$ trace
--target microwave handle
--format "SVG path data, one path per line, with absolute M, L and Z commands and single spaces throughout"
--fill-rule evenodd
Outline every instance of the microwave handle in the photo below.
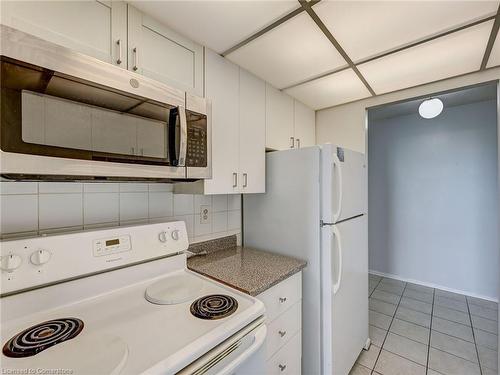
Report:
M 180 142 L 179 151 L 178 166 L 182 166 L 182 167 L 186 165 L 187 147 L 187 123 L 186 110 L 183 106 L 179 106 L 180 131 Z
M 169 146 L 169 158 L 172 166 L 185 166 L 186 155 L 187 151 L 187 127 L 186 112 L 183 106 L 178 107 L 174 108 L 170 111 L 169 118 L 168 144 Z M 180 122 L 179 127 L 179 153 L 177 156 L 176 143 L 176 131 L 178 118 Z

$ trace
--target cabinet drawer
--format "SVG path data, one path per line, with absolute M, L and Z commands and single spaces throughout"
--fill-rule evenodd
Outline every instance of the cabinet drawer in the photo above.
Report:
M 279 315 L 285 311 L 301 299 L 302 290 L 301 271 L 286 280 L 276 285 L 256 297 L 261 300 L 265 305 L 266 311 L 267 322 L 271 322 Z
M 301 331 L 299 331 L 289 342 L 272 357 L 268 360 L 266 366 L 267 368 L 266 375 L 301 375 Z
M 301 301 L 299 301 L 268 325 L 267 340 L 267 358 L 271 357 L 275 353 L 289 341 L 301 328 Z

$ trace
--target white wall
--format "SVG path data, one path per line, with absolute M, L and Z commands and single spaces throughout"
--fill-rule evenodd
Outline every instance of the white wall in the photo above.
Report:
M 369 219 L 370 269 L 440 286 L 494 299 L 498 296 L 498 272 L 497 203 L 498 199 L 497 180 L 497 115 L 496 100 L 482 102 L 446 108 L 441 115 L 432 120 L 424 120 L 416 114 L 375 121 L 370 121 L 368 151 L 370 165 L 369 172 Z
M 316 112 L 316 140 L 318 144 L 330 142 L 340 146 L 362 152 L 365 152 L 366 114 L 366 108 L 382 104 L 420 96 L 437 92 L 488 81 L 500 79 L 500 67 L 496 67 L 479 73 L 474 73 L 459 77 L 445 80 L 400 91 L 330 108 Z

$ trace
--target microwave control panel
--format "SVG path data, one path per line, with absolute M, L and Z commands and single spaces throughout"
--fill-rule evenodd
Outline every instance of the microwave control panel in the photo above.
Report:
M 187 146 L 187 150 L 186 165 L 189 167 L 207 167 L 207 139 L 206 120 L 206 116 L 193 113 L 189 116 L 188 114 L 188 122 L 187 137 L 188 141 Z M 189 117 L 196 117 L 195 119 Z

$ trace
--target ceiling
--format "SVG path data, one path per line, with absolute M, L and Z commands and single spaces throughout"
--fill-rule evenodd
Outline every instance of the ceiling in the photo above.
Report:
M 191 39 L 212 49 L 316 110 L 493 67 L 500 65 L 500 39 L 497 35 L 500 24 L 499 1 L 324 1 L 239 0 L 217 1 L 208 0 L 165 1 L 131 0 L 133 5 Z
M 433 95 L 433 97 L 441 99 L 444 105 L 444 109 L 456 106 L 470 104 L 478 102 L 496 99 L 497 93 L 497 85 L 490 83 L 466 88 L 441 94 Z M 370 121 L 376 120 L 374 121 L 390 118 L 408 115 L 417 115 L 419 106 L 425 98 L 418 99 L 380 106 L 369 110 L 368 112 Z

